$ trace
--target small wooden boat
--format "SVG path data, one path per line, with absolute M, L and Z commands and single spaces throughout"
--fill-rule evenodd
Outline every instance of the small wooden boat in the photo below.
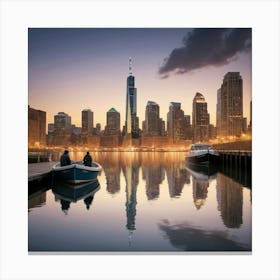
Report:
M 86 166 L 81 162 L 73 162 L 69 165 L 65 166 L 61 166 L 60 163 L 55 164 L 52 168 L 52 170 L 54 174 L 54 179 L 57 180 L 63 181 L 68 183 L 77 184 L 88 182 L 95 180 L 96 180 L 99 173 L 102 169 L 101 165 L 95 162 L 92 163 L 92 166 Z

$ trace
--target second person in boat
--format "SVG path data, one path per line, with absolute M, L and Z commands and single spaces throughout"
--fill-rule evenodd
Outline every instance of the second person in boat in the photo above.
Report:
M 83 162 L 85 166 L 90 166 L 91 168 L 92 164 L 92 158 L 89 152 L 87 152 L 83 159 Z

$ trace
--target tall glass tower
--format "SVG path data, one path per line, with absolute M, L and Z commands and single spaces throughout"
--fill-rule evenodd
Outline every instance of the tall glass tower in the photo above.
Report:
M 139 120 L 137 116 L 137 90 L 135 87 L 135 78 L 132 73 L 132 60 L 133 59 L 129 58 L 129 75 L 127 78 L 127 82 L 126 103 L 126 112 L 125 129 L 125 133 L 128 134 L 132 134 L 132 136 L 137 136 L 139 128 Z
M 242 131 L 243 131 L 242 127 L 243 117 L 243 81 L 240 72 L 228 72 L 224 77 L 223 82 L 221 86 L 221 112 L 220 116 L 221 120 L 221 127 L 218 133 L 223 136 L 235 136 L 241 135 Z
M 148 135 L 152 135 L 155 136 L 160 135 L 161 131 L 160 130 L 160 126 L 159 109 L 159 105 L 156 103 L 152 101 L 148 101 L 146 108 L 145 115 L 145 121 L 144 134 Z
M 92 134 L 93 130 L 93 124 L 94 126 L 93 120 L 93 116 L 94 116 L 93 112 L 89 109 L 85 109 L 83 110 L 82 111 L 82 132 L 88 134 Z
M 209 137 L 209 131 L 210 117 L 207 108 L 207 102 L 206 102 L 204 97 L 201 93 L 197 92 L 193 100 L 192 122 L 193 126 L 193 136 L 195 141 L 203 141 L 208 139 Z

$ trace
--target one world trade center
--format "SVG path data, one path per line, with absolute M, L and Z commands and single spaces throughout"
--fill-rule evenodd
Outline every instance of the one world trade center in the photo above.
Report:
M 127 77 L 127 81 L 126 102 L 126 111 L 125 130 L 125 134 L 131 134 L 132 138 L 138 138 L 139 134 L 139 119 L 137 116 L 137 90 L 135 87 L 135 78 L 132 73 L 132 60 L 133 59 L 129 58 L 129 76 Z

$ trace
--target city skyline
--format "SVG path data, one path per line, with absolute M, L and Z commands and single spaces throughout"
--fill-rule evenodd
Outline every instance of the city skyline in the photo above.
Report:
M 159 104 L 161 119 L 166 120 L 170 102 L 180 102 L 186 115 L 192 115 L 192 101 L 197 91 L 202 93 L 207 103 L 210 116 L 210 123 L 216 125 L 216 113 L 217 93 L 227 72 L 239 71 L 244 83 L 243 100 L 244 117 L 250 120 L 251 82 L 251 51 L 248 42 L 248 32 L 250 40 L 251 29 L 223 29 L 219 28 L 209 29 L 165 28 L 158 29 L 152 28 L 138 28 L 60 29 L 37 29 L 31 28 L 29 32 L 29 68 L 28 72 L 29 86 L 29 105 L 33 107 L 47 112 L 47 123 L 53 123 L 54 115 L 62 111 L 71 116 L 73 125 L 81 126 L 81 110 L 90 109 L 94 112 L 94 123 L 100 123 L 104 130 L 106 123 L 106 112 L 113 106 L 120 114 L 121 127 L 125 124 L 126 80 L 129 74 L 129 57 L 132 57 L 132 65 L 137 91 L 137 109 L 140 125 L 145 118 L 145 108 L 148 101 L 153 101 Z M 201 46 L 199 57 L 195 60 L 194 46 L 204 42 L 208 42 L 207 48 Z M 188 64 L 184 59 L 179 59 L 181 54 L 188 60 Z M 238 46 L 229 40 L 238 40 Z M 225 44 L 222 49 L 221 44 L 226 42 L 231 48 Z M 219 53 L 213 53 L 213 49 L 217 49 Z

